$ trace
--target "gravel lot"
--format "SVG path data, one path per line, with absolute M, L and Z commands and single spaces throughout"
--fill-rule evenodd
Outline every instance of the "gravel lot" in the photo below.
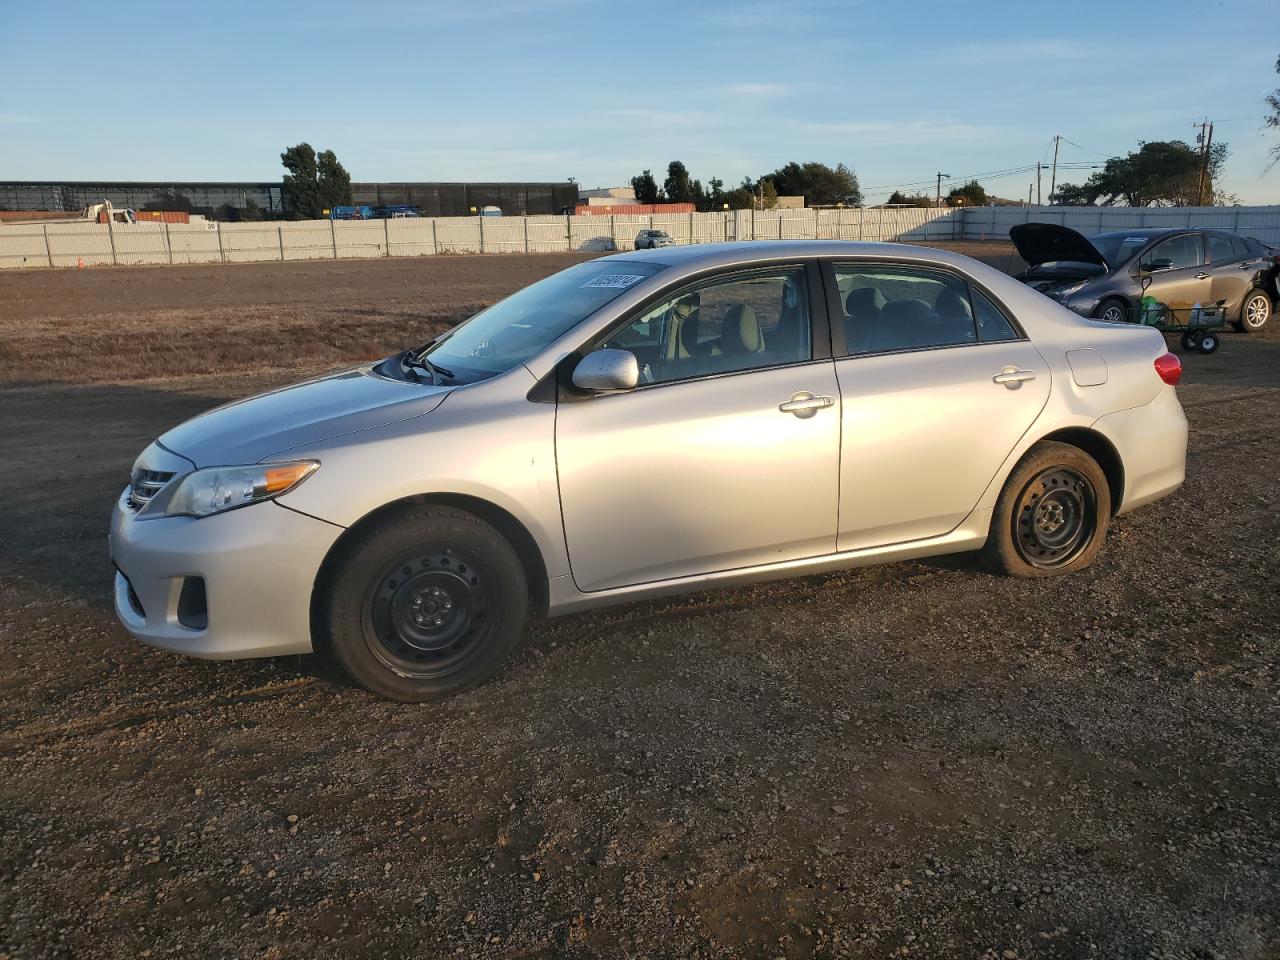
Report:
M 1088 957 L 1273 958 L 1280 954 L 1280 595 L 1273 577 L 1280 545 L 1280 334 L 1229 337 L 1214 357 L 1187 356 L 1182 396 L 1193 430 L 1188 482 L 1178 495 L 1116 522 L 1100 562 L 1084 575 L 1036 582 L 992 578 L 961 558 L 897 564 L 535 622 L 512 665 L 493 683 L 444 703 L 412 708 L 373 700 L 312 657 L 208 664 L 149 650 L 129 640 L 111 615 L 104 529 L 133 456 L 167 426 L 221 400 L 423 339 L 433 329 L 574 258 L 489 256 L 421 260 L 31 272 L 0 277 L 0 689 L 0 958 L 113 957 Z M 972 251 L 1004 266 L 1006 246 L 969 244 Z

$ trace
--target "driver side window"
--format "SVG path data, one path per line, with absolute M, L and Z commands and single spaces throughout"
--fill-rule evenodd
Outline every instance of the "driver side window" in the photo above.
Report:
M 1177 269 L 1202 265 L 1201 243 L 1197 236 L 1188 234 L 1172 237 L 1155 245 L 1143 259 L 1155 269 Z M 1160 262 L 1168 261 L 1167 265 Z
M 601 346 L 628 350 L 635 354 L 640 367 L 642 384 L 661 383 L 803 361 L 811 358 L 810 314 L 804 268 L 796 267 L 741 275 L 693 287 L 651 309 L 607 338 Z

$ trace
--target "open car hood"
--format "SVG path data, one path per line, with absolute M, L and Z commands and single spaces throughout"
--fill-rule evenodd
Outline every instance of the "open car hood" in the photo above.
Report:
M 1026 223 L 1010 227 L 1010 237 L 1022 259 L 1033 269 L 1047 262 L 1066 261 L 1099 265 L 1107 272 L 1111 267 L 1089 240 L 1075 230 L 1059 225 L 1044 223 Z

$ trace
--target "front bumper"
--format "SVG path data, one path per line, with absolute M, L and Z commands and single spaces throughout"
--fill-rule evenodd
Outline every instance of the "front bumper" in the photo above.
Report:
M 138 519 L 126 502 L 127 491 L 117 502 L 112 518 L 109 541 L 112 560 L 116 566 L 115 605 L 118 618 L 131 635 L 146 644 L 191 656 L 214 659 L 276 656 L 311 652 L 310 603 L 315 578 L 323 559 L 343 529 L 268 501 L 206 518 L 170 517 Z M 190 615 L 191 582 L 202 580 L 204 618 Z

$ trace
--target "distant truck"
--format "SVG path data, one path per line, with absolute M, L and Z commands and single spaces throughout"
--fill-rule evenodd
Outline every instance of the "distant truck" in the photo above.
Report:
M 91 204 L 79 212 L 26 211 L 22 212 L 6 212 L 4 216 L 0 216 L 0 223 L 13 225 L 87 223 L 110 223 L 132 224 L 137 223 L 137 215 L 132 208 L 114 208 L 110 202 L 105 200 L 101 203 Z
M 332 208 L 329 212 L 329 219 L 334 220 L 365 220 L 378 218 L 373 207 L 368 205 L 339 205 Z

